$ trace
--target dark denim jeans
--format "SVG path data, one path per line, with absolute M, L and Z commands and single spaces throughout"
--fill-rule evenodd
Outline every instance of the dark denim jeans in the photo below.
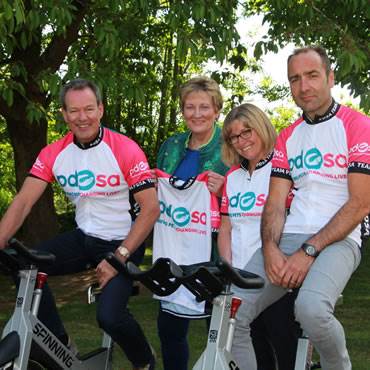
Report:
M 141 328 L 126 307 L 132 290 L 132 280 L 118 273 L 103 289 L 97 307 L 97 320 L 100 326 L 122 349 L 131 363 L 136 367 L 142 367 L 149 363 L 152 356 L 150 347 Z M 81 230 L 77 229 L 60 235 L 50 240 L 39 244 L 37 248 L 51 253 L 56 256 L 56 262 L 44 271 L 52 276 L 76 273 L 96 266 L 105 256 L 109 252 L 114 252 L 121 241 L 108 241 L 85 235 Z M 55 305 L 55 301 L 50 289 L 46 284 L 43 294 L 38 316 L 43 323 L 58 337 L 65 342 L 68 337 Z M 144 255 L 145 247 L 141 245 L 129 259 L 136 264 L 140 264 Z

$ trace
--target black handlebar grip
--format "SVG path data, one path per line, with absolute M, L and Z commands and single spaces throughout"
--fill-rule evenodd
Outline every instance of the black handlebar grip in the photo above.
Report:
M 127 275 L 126 266 L 121 262 L 120 262 L 113 252 L 109 252 L 106 256 L 105 258 L 109 264 L 113 267 L 119 272 L 124 274 Z
M 9 247 L 14 249 L 17 253 L 25 259 L 36 264 L 43 264 L 41 263 L 52 264 L 55 260 L 55 255 L 54 255 L 50 253 L 33 249 L 28 248 L 22 243 L 16 239 L 14 238 L 13 238 L 9 240 L 8 245 Z

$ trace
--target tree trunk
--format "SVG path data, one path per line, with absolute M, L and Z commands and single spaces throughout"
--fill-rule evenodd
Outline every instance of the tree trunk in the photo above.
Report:
M 168 96 L 170 81 L 170 74 L 172 67 L 172 34 L 170 40 L 166 46 L 164 54 L 164 59 L 162 75 L 162 79 L 160 85 L 160 103 L 158 123 L 155 151 L 157 153 L 160 147 L 163 142 L 167 131 L 166 127 L 170 124 L 167 122 L 168 116 Z
M 24 99 L 18 96 L 14 103 L 14 108 L 11 112 L 18 112 L 5 117 L 7 124 L 10 139 L 13 147 L 17 190 L 21 187 L 39 152 L 46 145 L 47 129 L 47 122 L 44 117 L 37 123 L 30 123 L 27 119 L 24 107 L 28 104 Z M 57 219 L 53 201 L 53 194 L 51 186 L 48 186 L 46 191 L 34 206 L 30 214 L 23 225 L 17 236 L 26 242 L 31 245 L 51 237 L 57 233 L 58 229 Z

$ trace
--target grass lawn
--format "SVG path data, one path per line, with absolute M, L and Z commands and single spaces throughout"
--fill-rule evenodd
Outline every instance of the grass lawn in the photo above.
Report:
M 368 246 L 360 266 L 344 291 L 344 303 L 337 308 L 337 316 L 345 328 L 348 346 L 352 361 L 354 370 L 370 370 L 370 364 L 370 258 Z M 86 288 L 93 279 L 92 274 L 84 274 L 65 277 L 51 278 L 49 281 L 54 290 L 61 315 L 70 334 L 82 354 L 100 345 L 100 333 L 95 324 L 95 306 L 86 304 Z M 130 304 L 130 309 L 141 324 L 145 332 L 158 355 L 158 370 L 162 370 L 159 343 L 156 333 L 156 318 L 158 306 L 157 301 L 153 300 L 149 292 L 142 288 L 140 295 L 132 298 Z M 0 276 L 0 332 L 12 309 L 15 292 L 14 288 L 7 277 Z M 191 358 L 191 365 L 193 365 L 200 354 L 206 342 L 205 320 L 191 322 L 190 338 Z M 130 370 L 131 368 L 118 347 L 114 354 L 114 370 Z

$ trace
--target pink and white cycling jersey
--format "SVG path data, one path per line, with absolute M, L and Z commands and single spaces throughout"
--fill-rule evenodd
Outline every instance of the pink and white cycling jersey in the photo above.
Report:
M 239 165 L 231 168 L 226 175 L 221 206 L 221 215 L 228 215 L 231 225 L 231 236 L 232 266 L 243 269 L 256 250 L 261 247 L 260 224 L 263 208 L 268 194 L 271 169 L 271 164 L 272 154 L 265 159 L 259 162 L 250 177 L 246 160 Z
M 272 166 L 272 176 L 282 177 L 293 181 L 294 189 L 294 196 L 284 229 L 283 233 L 316 233 L 325 225 L 344 204 L 348 199 L 348 173 L 356 172 L 370 175 L 370 120 L 367 116 L 334 102 L 329 112 L 316 122 L 310 122 L 307 117 L 300 118 L 290 126 L 282 131 L 278 138 L 275 148 Z M 361 230 L 360 225 L 348 236 L 359 244 L 361 243 Z
M 182 188 L 174 187 L 174 177 L 156 168 L 158 184 L 158 195 L 160 206 L 160 216 L 155 225 L 154 229 L 153 252 L 153 262 L 160 257 L 171 258 L 175 263 L 185 265 L 209 261 L 211 256 L 212 240 L 212 230 L 219 228 L 220 220 L 218 201 L 216 196 L 207 189 L 207 171 L 199 175 Z M 155 297 L 162 300 L 178 304 L 199 313 L 204 313 L 204 303 L 196 302 L 194 295 L 181 285 L 173 294 L 165 297 Z
M 40 153 L 29 174 L 50 183 L 56 180 L 60 185 L 76 208 L 76 214 L 75 218 L 78 226 L 84 233 L 106 240 L 119 240 L 127 238 L 132 222 L 129 211 L 131 207 L 129 200 L 129 192 L 136 192 L 155 185 L 150 173 L 148 164 L 144 153 L 134 141 L 123 135 L 105 128 L 101 128 L 97 139 L 92 143 L 86 146 L 74 141 L 73 133 L 69 133 L 61 139 L 45 147 Z

